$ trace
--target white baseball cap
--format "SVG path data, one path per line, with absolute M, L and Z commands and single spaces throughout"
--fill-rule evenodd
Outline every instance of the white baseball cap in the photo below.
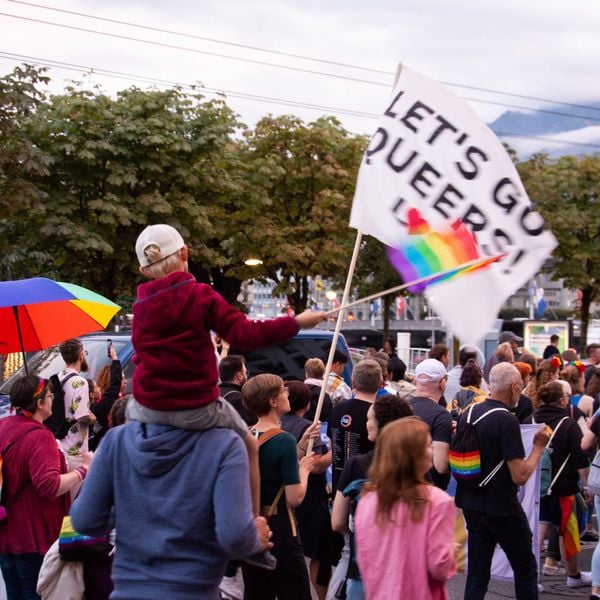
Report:
M 161 255 L 161 260 L 173 254 L 185 246 L 185 242 L 179 232 L 171 226 L 166 224 L 159 224 L 146 227 L 137 238 L 136 245 L 136 252 L 139 263 L 141 267 L 146 267 L 151 265 L 152 263 L 145 253 L 145 251 L 149 246 L 153 245 L 159 248 Z
M 425 359 L 416 366 L 415 371 L 416 379 L 422 381 L 439 381 L 448 375 L 446 369 L 442 363 L 436 359 Z

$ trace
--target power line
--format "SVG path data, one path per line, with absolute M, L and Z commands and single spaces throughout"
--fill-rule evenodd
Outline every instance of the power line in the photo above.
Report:
M 292 58 L 365 71 L 394 77 L 394 72 L 315 57 L 291 53 L 223 40 L 193 34 L 125 21 L 64 9 L 57 8 L 20 0 L 4 0 L 12 3 L 39 8 L 65 14 L 69 14 L 86 18 L 157 32 L 224 45 L 268 53 Z M 526 95 L 459 83 L 440 81 L 444 85 L 529 100 L 595 111 L 600 111 L 599 107 L 566 102 L 539 97 Z M 367 82 L 381 85 L 379 82 Z M 17 18 L 16 15 L 7 15 Z M 487 102 L 482 100 L 478 102 Z
M 286 106 L 305 108 L 318 111 L 327 111 L 333 113 L 372 119 L 379 119 L 380 115 L 376 113 L 369 113 L 352 109 L 340 108 L 293 100 L 253 94 L 233 90 L 209 88 L 202 85 L 184 84 L 177 81 L 156 78 L 107 69 L 92 67 L 48 59 L 43 59 L 36 57 L 21 55 L 0 51 L 0 57 L 18 61 L 26 61 L 30 60 L 42 65 L 67 70 L 74 70 L 83 73 L 96 74 L 117 79 L 134 80 L 166 86 L 175 86 L 194 91 L 200 91 L 207 94 L 220 96 L 225 95 L 236 98 L 279 104 Z
M 517 137 L 536 140 L 546 141 L 552 143 L 564 144 L 568 145 L 588 147 L 600 148 L 600 144 L 580 142 L 565 140 L 559 140 L 543 136 L 532 135 L 497 131 L 493 131 L 497 136 L 512 137 Z
M 94 33 L 105 36 L 153 45 L 214 56 L 217 57 L 274 67 L 317 75 L 325 76 L 362 83 L 374 84 L 380 86 L 389 87 L 389 85 L 381 82 L 360 79 L 346 76 L 283 65 L 239 57 L 235 57 L 192 48 L 163 43 L 150 40 L 101 31 L 25 17 L 0 12 L 0 15 L 7 16 L 19 19 L 90 33 Z M 585 120 L 600 121 L 600 118 L 582 116 L 543 109 L 532 109 L 532 108 L 473 98 L 462 98 L 469 101 L 502 106 L 519 109 L 527 111 L 542 112 L 555 115 L 581 119 Z
M 394 75 L 393 72 L 320 58 L 297 54 L 250 45 L 213 38 L 146 25 L 104 17 L 53 7 L 17 0 L 4 0 L 14 3 L 82 17 L 157 32 L 224 45 L 298 59 L 305 60 L 343 67 L 350 68 L 387 75 Z
M 184 84 L 180 82 L 100 68 L 92 67 L 48 59 L 44 59 L 0 51 L 0 57 L 18 61 L 31 60 L 43 65 L 66 70 L 77 70 L 83 73 L 96 74 L 119 79 L 136 80 L 162 85 L 179 87 L 218 96 L 227 95 L 232 97 L 254 101 L 279 104 L 286 106 L 304 108 L 319 111 L 327 111 L 337 114 L 342 114 L 377 120 L 381 114 L 371 113 L 347 109 L 314 104 L 293 100 L 253 94 L 231 90 L 208 88 L 201 85 Z M 560 140 L 548 137 L 506 132 L 495 131 L 496 136 L 515 137 L 544 141 L 555 144 L 600 148 L 600 144 L 588 143 L 565 140 Z
M 239 57 L 182 46 L 119 34 L 105 32 L 77 26 L 64 24 L 6 13 L 0 12 L 0 16 L 4 16 L 37 23 L 68 29 L 131 41 L 167 48 L 185 51 L 221 58 L 283 69 L 315 75 L 323 76 L 361 83 L 366 83 L 385 87 L 389 87 L 389 83 L 380 82 L 308 69 L 253 59 Z

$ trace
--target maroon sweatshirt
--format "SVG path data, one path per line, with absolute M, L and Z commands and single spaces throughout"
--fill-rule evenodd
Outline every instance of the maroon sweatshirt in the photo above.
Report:
M 8 451 L 4 457 L 2 499 L 8 515 L 7 519 L 0 523 L 0 554 L 38 553 L 45 554 L 59 535 L 63 518 L 67 514 L 70 504 L 70 496 L 68 492 L 56 498 L 60 482 L 60 475 L 67 472 L 66 462 L 50 430 L 41 423 L 21 415 L 15 415 L 0 420 L 0 453 L 9 445 L 23 435 Z
M 137 300 L 133 307 L 133 321 L 132 340 L 135 353 L 134 360 L 136 367 L 133 377 L 133 393 L 136 400 L 142 405 L 155 410 L 181 410 L 197 408 L 213 401 L 218 397 L 218 368 L 210 331 L 214 331 L 233 346 L 243 350 L 263 347 L 279 343 L 292 337 L 298 332 L 298 325 L 294 317 L 283 317 L 267 321 L 252 321 L 232 306 L 210 286 L 198 283 L 190 273 L 174 272 L 164 277 L 139 285 L 137 292 Z

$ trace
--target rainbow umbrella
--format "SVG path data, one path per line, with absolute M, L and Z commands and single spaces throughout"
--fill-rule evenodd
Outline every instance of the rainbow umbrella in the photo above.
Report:
M 21 280 L 0 282 L 0 354 L 23 352 L 25 362 L 25 352 L 41 350 L 65 340 L 84 334 L 104 329 L 113 316 L 120 310 L 119 306 L 101 295 L 74 284 L 53 281 L 45 278 L 31 278 Z

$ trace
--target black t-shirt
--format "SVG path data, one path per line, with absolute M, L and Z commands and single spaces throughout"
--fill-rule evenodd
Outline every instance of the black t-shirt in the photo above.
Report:
M 560 350 L 555 346 L 551 344 L 547 346 L 546 347 L 543 352 L 543 359 L 548 359 L 552 357 L 554 355 L 560 355 Z
M 517 406 L 511 409 L 511 411 L 516 417 L 520 424 L 532 423 L 531 422 L 533 412 L 533 408 L 531 400 L 527 396 L 521 395 L 519 398 Z
M 251 426 L 256 424 L 257 420 L 256 416 L 246 410 L 243 404 L 241 393 L 241 386 L 231 383 L 221 383 L 219 386 L 219 394 L 233 406 L 240 415 L 247 425 Z
M 502 408 L 507 410 L 494 412 L 483 419 L 475 426 L 478 437 L 480 449 L 482 474 L 486 476 L 494 469 L 501 460 L 505 461 L 487 485 L 480 488 L 470 489 L 458 481 L 456 495 L 456 503 L 459 507 L 481 512 L 490 516 L 504 517 L 516 514 L 522 509 L 517 496 L 517 486 L 512 480 L 506 461 L 525 457 L 519 422 L 506 408 L 505 404 L 496 400 L 488 399 L 474 406 L 471 421 L 474 421 L 484 413 L 494 408 Z M 457 427 L 465 426 L 467 412 L 462 414 Z
M 374 448 L 374 444 L 369 441 L 366 427 L 367 413 L 371 405 L 368 401 L 353 398 L 337 403 L 332 410 L 331 418 L 328 424 L 328 435 L 331 440 L 332 446 L 333 476 L 332 475 L 333 491 L 337 489 L 339 477 L 346 462 L 353 456 L 366 453 Z
M 429 398 L 414 396 L 409 401 L 415 415 L 428 424 L 431 433 L 432 441 L 444 442 L 450 445 L 452 428 L 452 420 L 450 412 Z M 439 474 L 433 466 L 428 473 L 435 486 L 445 490 L 447 488 L 450 478 L 450 474 Z
M 305 418 L 313 422 L 321 390 L 321 386 L 311 384 L 307 384 L 309 388 L 311 395 L 310 407 L 305 416 Z M 331 399 L 328 393 L 325 393 L 319 420 L 322 422 L 329 422 L 330 416 L 331 416 L 332 404 Z

